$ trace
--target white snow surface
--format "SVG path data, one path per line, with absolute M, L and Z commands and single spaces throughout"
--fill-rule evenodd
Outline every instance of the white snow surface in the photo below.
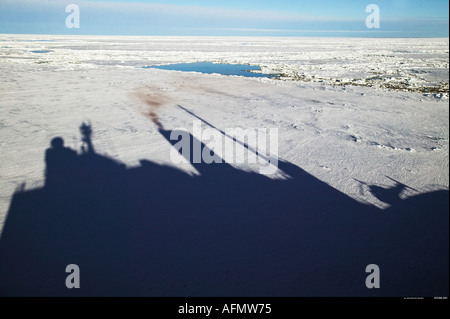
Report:
M 147 116 L 148 107 L 138 96 L 145 96 L 157 102 L 159 119 L 166 129 L 185 128 L 192 131 L 193 116 L 180 109 L 181 105 L 220 129 L 233 128 L 279 128 L 279 158 L 294 164 L 343 193 L 359 201 L 383 208 L 388 206 L 372 196 L 365 185 L 394 186 L 392 178 L 411 187 L 404 196 L 440 189 L 449 189 L 449 112 L 448 89 L 449 63 L 448 39 L 360 39 L 338 38 L 131 37 L 0 35 L 0 42 L 0 155 L 0 230 L 5 220 L 12 194 L 19 188 L 31 189 L 43 186 L 45 166 L 44 154 L 52 138 L 60 135 L 68 147 L 79 150 L 82 143 L 78 128 L 83 121 L 90 121 L 94 130 L 93 141 L 97 152 L 123 162 L 129 167 L 137 166 L 142 159 L 177 167 L 193 174 L 198 173 L 188 164 L 174 164 L 170 157 L 170 146 Z M 140 68 L 144 66 L 198 61 L 260 65 L 263 73 L 283 74 L 282 79 L 250 78 Z M 241 170 L 256 169 L 249 165 L 237 165 Z

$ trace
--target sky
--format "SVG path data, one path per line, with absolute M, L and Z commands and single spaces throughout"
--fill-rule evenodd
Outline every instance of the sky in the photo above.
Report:
M 0 33 L 27 34 L 119 35 L 158 36 L 264 36 L 365 37 L 449 37 L 449 0 L 320 0 L 148 0 L 111 0 L 107 1 L 87 0 L 0 0 Z M 76 4 L 79 8 L 79 28 L 67 28 L 65 19 L 71 14 L 65 11 L 68 4 Z M 371 4 L 376 4 L 380 10 L 379 28 L 367 28 L 366 19 L 372 12 L 366 12 L 366 7 Z

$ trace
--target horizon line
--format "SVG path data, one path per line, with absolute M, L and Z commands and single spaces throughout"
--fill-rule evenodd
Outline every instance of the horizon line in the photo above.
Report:
M 392 33 L 399 33 L 403 31 L 344 31 L 346 30 L 337 31 L 317 30 L 318 35 L 261 35 L 263 34 L 255 35 L 148 35 L 126 34 L 84 34 L 50 33 L 20 33 L 0 32 L 0 35 L 35 36 L 58 36 L 77 37 L 81 36 L 106 37 L 161 37 L 184 37 L 221 38 L 221 37 L 228 38 L 236 37 L 237 38 L 288 38 L 348 38 L 377 39 L 450 39 L 450 36 L 389 36 L 344 36 L 341 34 L 350 33 Z M 340 34 L 335 36 L 331 35 L 324 36 L 319 34 L 328 32 L 336 32 Z M 264 30 L 260 32 L 287 32 L 280 30 Z M 293 33 L 310 32 L 310 30 L 303 31 L 297 30 L 292 30 Z M 255 30 L 254 32 L 259 32 Z

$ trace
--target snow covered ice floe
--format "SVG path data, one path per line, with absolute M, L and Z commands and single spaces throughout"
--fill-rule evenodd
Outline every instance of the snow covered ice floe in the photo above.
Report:
M 231 127 L 277 128 L 279 132 L 279 159 L 298 167 L 347 198 L 381 211 L 389 211 L 392 201 L 383 197 L 384 191 L 405 184 L 399 196 L 403 199 L 440 190 L 448 191 L 449 179 L 448 155 L 449 127 L 448 80 L 448 39 L 353 39 L 275 38 L 218 38 L 51 36 L 2 35 L 0 52 L 1 92 L 0 143 L 2 149 L 0 165 L 0 219 L 4 222 L 14 194 L 38 189 L 44 185 L 45 164 L 44 154 L 52 139 L 58 136 L 63 138 L 67 147 L 80 152 L 82 141 L 77 130 L 82 122 L 90 122 L 94 130 L 93 141 L 97 153 L 124 164 L 128 168 L 142 168 L 142 161 L 175 168 L 189 176 L 202 176 L 191 164 L 174 164 L 170 159 L 171 146 L 149 117 L 149 106 L 135 95 L 144 96 L 158 106 L 157 114 L 166 129 L 191 128 L 193 116 L 177 107 L 183 106 L 221 130 Z M 199 61 L 259 65 L 263 74 L 285 74 L 281 79 L 255 79 L 140 68 L 144 66 L 194 62 Z M 258 172 L 258 168 L 251 165 L 231 164 L 242 172 Z M 289 180 L 288 175 L 267 177 L 276 180 Z M 257 264 L 255 260 L 246 265 Z

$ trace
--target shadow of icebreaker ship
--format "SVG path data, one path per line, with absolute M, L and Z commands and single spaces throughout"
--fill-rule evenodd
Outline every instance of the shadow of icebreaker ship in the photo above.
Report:
M 191 176 L 174 168 L 142 160 L 140 166 L 131 168 L 95 152 L 89 137 L 84 139 L 88 147 L 80 154 L 64 146 L 62 139 L 55 138 L 46 154 L 46 185 L 42 188 L 17 192 L 13 195 L 0 243 L 0 296 L 448 296 L 448 268 L 449 254 L 448 219 L 449 191 L 437 191 L 398 201 L 386 211 L 357 202 L 292 164 L 280 160 L 279 169 L 291 177 L 286 180 L 275 180 L 255 173 L 238 170 L 227 164 L 190 163 L 198 170 L 200 176 Z M 365 286 L 368 264 L 378 264 L 381 270 L 381 289 L 370 289 Z M 80 269 L 80 289 L 68 289 L 65 284 L 68 264 L 77 264 Z M 160 133 L 173 145 L 177 142 L 169 139 L 171 132 L 160 129 Z

